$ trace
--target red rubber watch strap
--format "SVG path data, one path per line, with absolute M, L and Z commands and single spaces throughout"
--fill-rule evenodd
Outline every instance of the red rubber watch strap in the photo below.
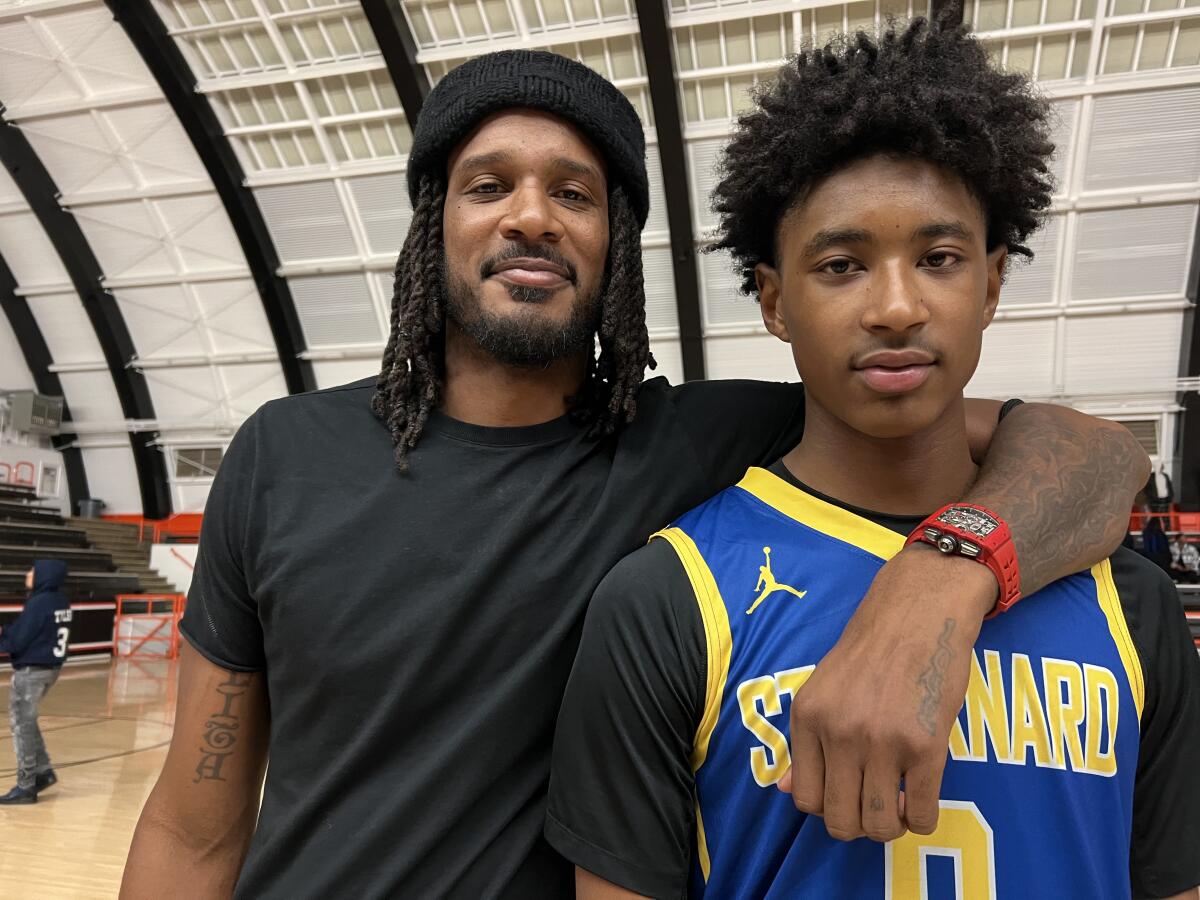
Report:
M 986 618 L 992 618 L 1010 609 L 1021 599 L 1019 566 L 1016 552 L 1007 523 L 993 511 L 985 507 L 966 503 L 953 503 L 941 508 L 921 523 L 910 535 L 906 541 L 906 546 L 919 541 L 933 545 L 937 542 L 926 535 L 926 528 L 935 529 L 939 534 L 948 534 L 961 541 L 965 540 L 980 547 L 980 554 L 976 557 L 968 557 L 961 553 L 957 554 L 985 565 L 994 573 L 999 586 L 999 596 L 995 605 Z M 935 520 L 950 508 L 966 508 L 978 510 L 996 521 L 999 526 L 984 539 L 967 530 Z

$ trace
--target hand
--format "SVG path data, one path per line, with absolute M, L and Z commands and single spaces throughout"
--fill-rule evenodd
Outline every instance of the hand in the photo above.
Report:
M 838 641 L 793 700 L 791 711 L 792 766 L 777 786 L 792 795 L 799 811 L 824 816 L 829 835 L 843 841 L 865 836 L 881 842 L 896 839 L 907 830 L 923 834 L 933 833 L 938 821 L 940 784 L 947 756 L 950 731 L 965 698 L 972 648 L 983 620 L 998 598 L 998 583 L 988 568 L 968 559 L 944 556 L 927 545 L 918 544 L 908 547 L 883 567 Z

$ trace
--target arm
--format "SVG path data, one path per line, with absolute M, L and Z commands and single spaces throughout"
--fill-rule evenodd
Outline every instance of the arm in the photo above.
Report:
M 267 757 L 268 713 L 264 676 L 260 673 L 233 672 L 211 664 L 185 642 L 182 651 L 178 703 L 174 733 L 163 770 L 143 810 L 134 834 L 120 893 L 122 900 L 175 896 L 181 884 L 187 884 L 189 898 L 225 898 L 231 896 L 255 827 L 260 790 Z
M 583 881 L 590 889 L 610 883 L 652 897 L 680 897 L 685 893 L 696 832 L 694 778 L 691 762 L 693 741 L 704 704 L 707 673 L 704 631 L 694 591 L 674 551 L 664 540 L 654 540 L 618 564 L 597 589 L 588 610 L 581 640 L 558 720 L 552 761 L 545 835 L 551 846 L 570 862 L 593 875 Z M 638 896 L 610 892 L 599 897 Z
M 950 730 L 965 697 L 971 649 L 999 588 L 988 569 L 966 559 L 943 556 L 927 545 L 913 545 L 884 566 L 840 639 L 793 702 L 791 727 L 793 770 L 780 783 L 802 811 L 824 815 L 829 833 L 838 838 L 894 839 L 907 830 L 931 834 L 937 823 L 939 794 Z M 1029 404 L 1018 407 L 996 428 L 978 479 L 963 500 L 995 509 L 1010 525 L 1020 562 L 1023 594 L 1105 559 L 1121 542 L 1134 496 L 1148 477 L 1149 461 L 1138 443 L 1124 427 L 1052 405 Z M 907 791 L 897 791 L 902 777 Z
M 37 631 L 36 622 L 38 600 L 30 599 L 16 620 L 0 632 L 0 653 L 7 653 L 11 655 L 18 655 L 25 651 L 36 635 Z
M 638 900 L 645 896 L 622 888 L 595 875 L 585 869 L 576 867 L 576 900 Z

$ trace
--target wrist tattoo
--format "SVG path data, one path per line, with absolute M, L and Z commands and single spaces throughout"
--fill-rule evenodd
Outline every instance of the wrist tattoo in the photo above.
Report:
M 193 784 L 204 780 L 225 781 L 220 772 L 225 761 L 233 752 L 241 722 L 238 715 L 234 710 L 235 701 L 247 692 L 252 676 L 248 673 L 233 673 L 215 689 L 221 697 L 222 709 L 211 714 L 204 724 L 200 759 L 196 767 Z
M 937 715 L 942 696 L 942 691 L 947 671 L 954 655 L 954 651 L 949 644 L 949 638 L 955 628 L 956 620 L 948 617 L 944 622 L 943 630 L 938 639 L 938 644 L 930 658 L 927 667 L 916 681 L 925 691 L 919 706 L 917 716 L 918 721 L 930 736 L 936 735 Z

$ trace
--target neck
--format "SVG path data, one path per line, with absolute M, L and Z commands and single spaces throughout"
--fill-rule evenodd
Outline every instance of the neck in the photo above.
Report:
M 558 360 L 539 368 L 517 367 L 504 364 L 485 353 L 452 322 L 447 321 L 445 340 L 445 382 L 441 410 L 452 418 L 471 424 L 492 427 L 516 427 L 540 424 L 563 416 L 568 410 L 567 398 L 578 392 L 586 374 L 587 359 L 583 354 Z
M 918 433 L 900 438 L 874 438 L 858 432 L 808 397 L 803 441 L 784 457 L 784 463 L 796 477 L 813 488 L 854 506 L 900 515 L 924 515 L 961 497 L 978 473 L 970 455 L 962 398 L 953 402 L 935 423 Z

